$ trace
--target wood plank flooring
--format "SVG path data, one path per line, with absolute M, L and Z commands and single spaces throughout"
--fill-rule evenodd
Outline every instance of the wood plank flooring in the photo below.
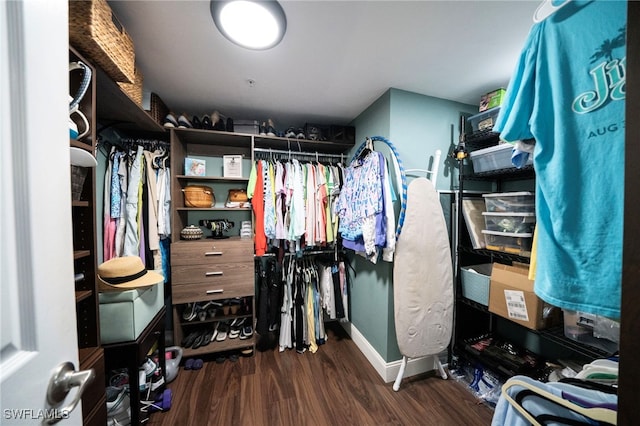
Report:
M 333 323 L 327 325 L 330 340 L 314 354 L 307 352 L 301 355 L 292 350 L 281 353 L 276 350 L 256 353 L 253 357 L 240 359 L 233 363 L 228 360 L 220 365 L 209 359 L 202 369 L 194 371 L 181 369 L 177 377 L 169 386 L 173 393 L 173 403 L 169 412 L 152 414 L 147 424 L 156 426 L 247 425 L 354 425 L 490 425 L 493 412 L 460 384 L 452 380 L 444 380 L 430 373 L 404 379 L 399 392 L 393 392 L 392 383 L 386 385 L 339 324 Z

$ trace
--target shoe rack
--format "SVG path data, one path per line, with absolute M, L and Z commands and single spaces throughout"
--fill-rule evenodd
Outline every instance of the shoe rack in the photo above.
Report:
M 103 377 L 105 369 L 103 349 L 100 344 L 100 333 L 98 309 L 98 295 L 96 279 L 96 223 L 95 168 L 85 168 L 86 176 L 82 177 L 72 171 L 72 186 L 76 187 L 72 199 L 73 251 L 75 279 L 75 302 L 80 370 L 94 369 L 97 379 L 93 381 L 85 391 L 82 398 L 82 407 L 84 425 L 104 425 L 106 421 L 106 400 L 104 384 L 99 378 Z M 95 68 L 71 47 L 69 53 L 69 63 L 81 61 L 93 72 L 89 88 L 80 103 L 79 110 L 86 116 L 90 129 L 89 134 L 78 140 L 70 138 L 70 146 L 84 150 L 94 156 L 96 151 L 96 91 Z M 83 76 L 76 72 L 70 72 L 70 92 L 75 93 Z

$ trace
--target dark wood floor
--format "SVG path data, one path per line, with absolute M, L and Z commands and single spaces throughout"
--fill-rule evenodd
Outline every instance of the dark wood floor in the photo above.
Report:
M 340 326 L 335 322 L 329 327 L 330 339 L 315 354 L 277 351 L 258 352 L 251 358 L 240 358 L 235 364 L 228 360 L 221 364 L 206 361 L 202 369 L 194 371 L 181 369 L 177 377 L 169 386 L 173 393 L 173 402 L 170 411 L 153 414 L 147 425 L 297 425 L 487 425 L 491 423 L 492 411 L 480 402 L 462 385 L 452 380 L 444 380 L 430 373 L 404 379 L 399 392 L 393 392 L 392 383 L 385 383 Z

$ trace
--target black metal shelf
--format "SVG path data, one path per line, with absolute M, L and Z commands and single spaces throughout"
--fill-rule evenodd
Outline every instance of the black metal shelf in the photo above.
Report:
M 461 252 L 489 257 L 493 259 L 511 263 L 516 262 L 528 264 L 530 263 L 530 258 L 524 256 L 502 252 L 493 250 L 483 249 L 474 249 L 464 246 L 459 246 L 458 248 L 459 252 Z
M 502 169 L 472 174 L 463 176 L 463 179 L 468 180 L 518 180 L 531 179 L 535 178 L 535 171 L 533 165 L 527 165 L 521 168 L 511 167 L 513 168 Z
M 499 142 L 499 133 L 488 130 L 478 131 L 466 136 L 465 139 L 465 144 L 467 149 L 472 151 L 478 149 L 485 148 L 490 146 L 495 145 Z

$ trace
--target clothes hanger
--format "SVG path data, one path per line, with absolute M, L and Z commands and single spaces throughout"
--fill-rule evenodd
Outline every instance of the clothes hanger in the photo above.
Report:
M 541 22 L 556 12 L 560 9 L 568 5 L 571 0 L 563 0 L 563 2 L 559 4 L 554 4 L 554 0 L 544 0 L 538 7 L 534 13 L 533 20 L 536 24 Z
M 569 410 L 582 415 L 590 419 L 610 424 L 616 424 L 617 420 L 617 412 L 613 410 L 604 408 L 584 408 L 524 381 L 519 379 L 511 378 L 502 386 L 502 394 L 505 399 L 534 426 L 540 426 L 543 424 L 535 418 L 519 403 L 514 400 L 507 392 L 512 386 L 520 386 L 533 392 L 538 396 L 547 400 L 555 403 Z

